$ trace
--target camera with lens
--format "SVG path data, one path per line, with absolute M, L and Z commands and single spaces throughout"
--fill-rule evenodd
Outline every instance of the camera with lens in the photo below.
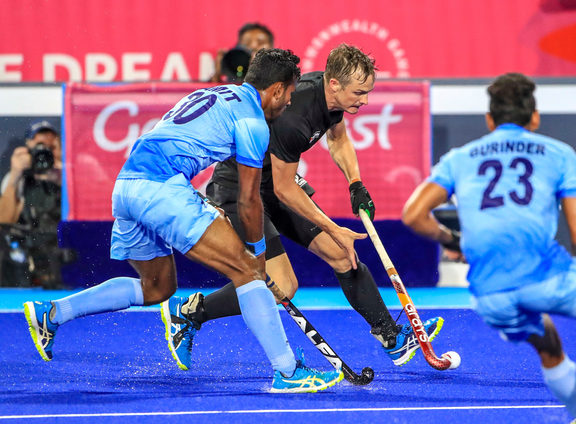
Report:
M 32 168 L 33 173 L 37 174 L 41 174 L 46 172 L 54 167 L 54 155 L 51 149 L 45 145 L 40 143 L 35 146 L 29 150 L 30 154 L 32 158 Z
M 243 82 L 245 75 L 246 75 L 251 58 L 251 54 L 250 50 L 242 46 L 238 45 L 224 54 L 221 61 L 221 73 L 226 76 L 228 82 Z

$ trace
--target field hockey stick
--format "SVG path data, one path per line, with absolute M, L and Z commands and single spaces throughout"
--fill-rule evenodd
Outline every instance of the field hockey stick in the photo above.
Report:
M 305 317 L 282 291 L 268 275 L 266 283 L 268 287 L 283 306 L 298 326 L 306 335 L 314 345 L 329 362 L 333 365 L 335 369 L 341 369 L 346 379 L 354 385 L 366 385 L 373 381 L 374 375 L 374 370 L 368 367 L 363 368 L 360 375 L 356 374 L 335 352 Z
M 438 370 L 456 369 L 460 364 L 461 358 L 457 352 L 450 351 L 445 353 L 439 358 L 436 355 L 429 340 L 428 335 L 424 327 L 414 304 L 407 292 L 405 287 L 382 243 L 377 233 L 373 224 L 365 211 L 360 209 L 359 214 L 364 225 L 379 255 L 406 314 L 425 358 L 429 365 Z

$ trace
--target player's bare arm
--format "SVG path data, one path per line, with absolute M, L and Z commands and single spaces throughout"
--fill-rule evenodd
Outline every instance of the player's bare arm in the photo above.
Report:
M 453 240 L 453 234 L 448 228 L 438 222 L 430 211 L 448 201 L 446 189 L 437 184 L 429 182 L 424 182 L 415 190 L 406 203 L 403 210 L 402 219 L 403 223 L 411 228 L 419 234 L 437 241 L 442 244 L 450 244 Z
M 573 256 L 576 255 L 576 198 L 572 197 L 566 197 L 562 199 L 562 209 L 566 219 L 569 228 L 571 241 L 571 251 Z
M 356 269 L 356 255 L 354 249 L 354 240 L 363 239 L 368 235 L 354 232 L 346 228 L 339 226 L 320 210 L 308 196 L 295 182 L 294 177 L 296 174 L 298 163 L 287 163 L 278 158 L 273 154 L 271 154 L 272 166 L 272 171 L 274 182 L 274 191 L 278 198 L 291 209 L 320 227 L 324 231 L 332 237 L 339 247 L 345 250 L 353 268 Z
M 326 134 L 329 151 L 332 158 L 345 176 L 349 184 L 360 179 L 360 174 L 357 156 L 352 142 L 348 136 L 344 120 L 343 120 L 328 130 Z
M 262 239 L 263 235 L 263 207 L 259 189 L 261 180 L 261 169 L 238 164 L 239 186 L 237 207 L 239 216 L 244 228 L 246 236 L 246 242 L 255 243 Z M 259 257 L 261 264 L 261 270 L 264 271 L 264 254 Z

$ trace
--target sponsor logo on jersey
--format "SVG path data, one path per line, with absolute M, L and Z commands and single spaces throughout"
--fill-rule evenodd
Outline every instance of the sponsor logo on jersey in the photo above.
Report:
M 311 144 L 313 143 L 320 138 L 321 134 L 321 132 L 320 131 L 316 131 L 310 138 L 309 140 L 309 144 Z

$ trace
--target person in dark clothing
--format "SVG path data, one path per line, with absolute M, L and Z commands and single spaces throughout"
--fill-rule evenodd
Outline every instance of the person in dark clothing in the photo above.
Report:
M 361 207 L 374 219 L 375 206 L 360 177 L 359 165 L 352 141 L 348 138 L 343 113 L 356 114 L 368 101 L 368 94 L 373 90 L 375 79 L 374 61 L 356 47 L 343 44 L 330 51 L 325 72 L 313 72 L 302 76 L 288 108 L 282 116 L 270 123 L 271 138 L 262 173 L 261 192 L 265 211 L 264 230 L 266 241 L 266 272 L 290 299 L 297 291 L 298 283 L 289 259 L 281 242 L 280 233 L 312 252 L 324 260 L 332 267 L 345 295 L 352 306 L 370 325 L 370 330 L 396 365 L 403 365 L 413 357 L 419 346 L 410 324 L 398 325 L 390 315 L 370 271 L 357 257 L 354 247 L 354 242 L 367 236 L 337 225 L 311 200 L 312 188 L 296 174 L 301 154 L 311 148 L 325 133 L 331 156 L 348 180 L 353 212 L 357 215 Z M 230 284 L 204 298 L 200 292 L 189 297 L 190 311 L 188 318 L 195 329 L 199 329 L 203 322 L 221 317 L 241 314 L 233 287 Z M 237 231 L 242 232 L 237 213 L 238 176 L 235 163 L 230 160 L 217 165 L 207 189 L 207 196 L 225 211 Z M 432 341 L 443 325 L 443 318 L 437 317 L 423 323 Z

